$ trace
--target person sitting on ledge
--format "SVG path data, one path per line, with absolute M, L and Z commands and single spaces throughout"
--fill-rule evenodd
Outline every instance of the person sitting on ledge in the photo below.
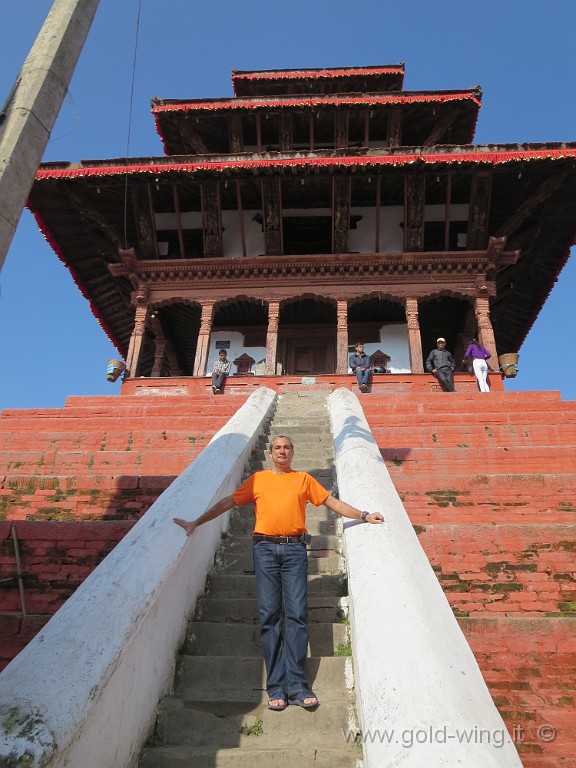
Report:
M 447 392 L 455 392 L 453 373 L 455 366 L 455 362 L 452 355 L 446 348 L 446 340 L 442 337 L 437 338 L 437 348 L 431 351 L 425 363 L 426 370 L 432 373 L 438 380 L 443 390 Z
M 225 379 L 228 375 L 231 368 L 231 364 L 227 359 L 227 354 L 226 350 L 222 349 L 219 352 L 219 359 L 214 363 L 212 377 L 212 388 L 213 394 L 220 394 Z
M 355 353 L 349 356 L 349 366 L 355 374 L 358 382 L 359 388 L 361 392 L 367 392 L 371 371 L 371 363 L 370 358 L 364 351 L 364 344 L 359 342 L 355 346 Z

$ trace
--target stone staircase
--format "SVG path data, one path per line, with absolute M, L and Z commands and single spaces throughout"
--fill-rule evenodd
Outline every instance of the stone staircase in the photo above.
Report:
M 341 520 L 325 508 L 307 507 L 307 528 L 313 536 L 309 549 L 309 609 L 310 643 L 307 670 L 310 683 L 321 703 L 315 712 L 291 706 L 282 712 L 268 712 L 264 668 L 259 645 L 259 628 L 251 558 L 252 506 L 237 510 L 207 583 L 206 593 L 199 602 L 195 619 L 190 623 L 187 638 L 178 662 L 173 694 L 162 700 L 153 737 L 141 756 L 139 768 L 229 768 L 307 765 L 330 768 L 347 768 L 362 765 L 362 752 L 353 739 L 357 730 L 352 689 L 353 677 L 346 612 L 346 581 L 340 547 Z M 267 436 L 262 438 L 252 454 L 248 473 L 269 467 L 267 449 L 270 437 L 286 433 L 295 443 L 294 468 L 308 471 L 330 490 L 332 485 L 333 445 L 324 393 L 283 395 Z

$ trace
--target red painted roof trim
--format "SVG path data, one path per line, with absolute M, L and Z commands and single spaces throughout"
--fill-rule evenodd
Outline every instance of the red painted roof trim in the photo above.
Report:
M 125 357 L 126 351 L 122 344 L 117 339 L 101 315 L 97 305 L 93 301 L 88 291 L 75 270 L 67 261 L 60 245 L 52 235 L 47 225 L 39 214 L 32 206 L 28 199 L 27 206 L 34 217 L 43 236 L 62 263 L 68 270 L 74 282 L 82 295 L 87 301 L 94 316 L 114 346 L 123 357 Z
M 179 163 L 169 163 L 122 165 L 92 166 L 52 169 L 40 169 L 36 176 L 36 180 L 109 176 L 145 173 L 155 174 L 170 172 L 187 172 L 206 171 L 219 172 L 239 170 L 271 169 L 287 167 L 324 167 L 328 168 L 363 167 L 370 168 L 422 164 L 447 164 L 451 165 L 469 163 L 497 165 L 513 162 L 536 160 L 559 160 L 569 158 L 576 158 L 576 146 L 572 148 L 504 151 L 467 151 L 451 153 L 432 153 L 367 156 L 359 156 L 249 160 Z
M 261 108 L 284 108 L 302 107 L 315 108 L 319 106 L 340 106 L 392 104 L 419 103 L 433 103 L 472 100 L 479 108 L 482 102 L 475 93 L 470 92 L 460 93 L 451 92 L 440 94 L 385 94 L 374 96 L 327 96 L 323 97 L 313 96 L 308 97 L 260 98 L 205 100 L 164 104 L 153 107 L 151 111 L 153 115 L 168 112 L 211 111 L 226 110 L 251 110 Z
M 386 66 L 384 67 L 350 68 L 341 68 L 316 70 L 312 69 L 280 71 L 276 70 L 257 72 L 232 73 L 232 82 L 239 80 L 279 80 L 333 78 L 348 76 L 397 74 L 404 75 L 404 66 Z

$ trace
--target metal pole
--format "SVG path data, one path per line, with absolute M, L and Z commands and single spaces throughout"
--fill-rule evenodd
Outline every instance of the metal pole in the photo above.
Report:
M 26 60 L 4 107 L 5 118 L 0 125 L 0 271 L 3 264 L 46 146 L 98 6 L 100 0 L 55 0 L 43 26 Z
M 27 615 L 25 603 L 25 599 L 24 584 L 22 574 L 21 560 L 18 540 L 15 526 L 13 524 L 12 529 L 12 536 L 14 545 L 18 579 L 22 612 L 23 618 Z

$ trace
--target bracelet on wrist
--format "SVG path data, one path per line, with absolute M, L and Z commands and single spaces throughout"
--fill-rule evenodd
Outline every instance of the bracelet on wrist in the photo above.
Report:
M 369 513 L 370 512 L 364 511 L 362 511 L 361 514 L 361 518 L 362 522 L 366 522 L 367 517 Z

